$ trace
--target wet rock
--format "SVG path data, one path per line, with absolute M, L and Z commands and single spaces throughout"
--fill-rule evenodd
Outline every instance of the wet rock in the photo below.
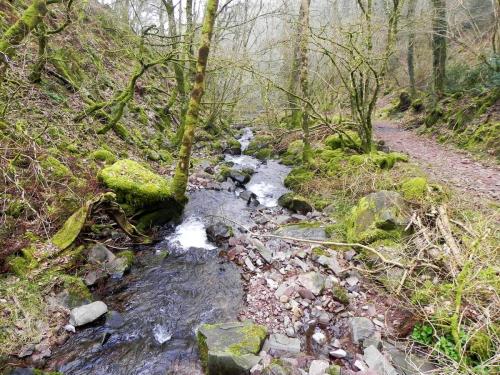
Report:
M 368 365 L 369 369 L 374 371 L 380 375 L 398 375 L 398 373 L 388 360 L 382 354 L 378 349 L 373 346 L 369 346 L 364 350 L 364 354 L 363 358 L 367 365 Z
M 206 232 L 207 236 L 210 241 L 219 245 L 230 238 L 233 234 L 233 229 L 229 226 L 222 222 L 218 222 L 211 225 L 206 228 Z
M 363 317 L 354 317 L 349 319 L 349 325 L 351 330 L 352 338 L 355 343 L 360 343 L 364 340 L 372 335 L 375 331 L 375 327 L 371 320 L 367 318 Z
M 300 196 L 293 193 L 287 193 L 283 195 L 278 199 L 278 204 L 282 207 L 286 208 L 296 213 L 302 214 L 304 215 L 308 213 L 313 211 L 313 207 L 305 198 Z
M 89 250 L 88 255 L 88 262 L 96 264 L 108 262 L 114 260 L 116 257 L 112 252 L 108 250 L 106 246 L 100 243 L 98 243 Z
M 248 205 L 252 204 L 256 206 L 260 204 L 257 198 L 257 195 L 252 192 L 246 190 L 242 192 L 241 192 L 239 196 L 242 199 L 246 201 Z
M 318 272 L 310 272 L 308 273 L 299 275 L 297 280 L 299 284 L 313 293 L 313 294 L 318 295 L 323 291 L 325 283 L 326 277 Z
M 9 371 L 9 375 L 35 375 L 34 369 L 32 368 L 18 368 L 14 369 L 10 372 Z
M 115 329 L 120 328 L 124 325 L 125 322 L 122 316 L 119 312 L 115 311 L 109 311 L 106 317 L 106 319 L 105 326 L 111 328 Z
M 297 224 L 289 225 L 279 228 L 275 233 L 276 235 L 286 237 L 290 237 L 306 239 L 315 240 L 325 240 L 328 238 L 326 234 L 325 228 L 318 223 L 305 223 L 303 224 Z
M 232 169 L 229 173 L 229 178 L 230 178 L 236 183 L 240 185 L 244 185 L 248 183 L 249 182 L 251 178 L 251 174 L 243 172 L 243 171 Z
M 205 324 L 200 327 L 197 334 L 201 360 L 205 368 L 209 374 L 232 375 L 246 374 L 260 361 L 260 357 L 256 355 L 260 352 L 262 343 L 267 335 L 267 331 L 265 327 L 253 324 L 250 322 L 235 322 L 210 325 L 211 324 Z
M 221 188 L 221 190 L 232 192 L 234 192 L 236 189 L 236 187 L 233 181 L 229 179 L 225 180 L 227 181 L 222 182 L 220 186 Z
M 106 304 L 101 301 L 97 301 L 92 303 L 78 307 L 70 311 L 70 324 L 76 327 L 84 325 L 94 321 L 100 317 L 107 312 L 107 308 Z
M 299 353 L 301 349 L 300 346 L 300 340 L 297 338 L 291 338 L 286 336 L 282 334 L 271 334 L 264 344 L 263 350 L 273 355 L 277 356 L 281 356 L 294 355 Z
M 121 278 L 124 274 L 124 273 L 130 269 L 130 265 L 126 258 L 121 257 L 117 257 L 117 258 L 109 262 L 108 261 L 107 269 L 110 274 L 115 278 Z
M 309 375 L 324 375 L 329 367 L 330 366 L 328 361 L 320 360 L 313 360 L 310 365 L 309 371 Z
M 107 274 L 102 270 L 91 270 L 85 275 L 84 280 L 85 284 L 88 286 L 92 286 L 96 284 L 107 277 Z

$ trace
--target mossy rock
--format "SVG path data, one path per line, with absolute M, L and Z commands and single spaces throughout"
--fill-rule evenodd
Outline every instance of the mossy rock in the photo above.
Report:
M 34 248 L 28 247 L 21 251 L 21 255 L 17 256 L 9 256 L 6 262 L 9 268 L 13 273 L 19 277 L 27 277 L 30 271 L 34 269 L 38 266 L 38 262 L 34 255 Z
M 54 50 L 50 55 L 49 60 L 52 64 L 58 73 L 71 85 L 72 89 L 78 89 L 81 85 L 85 78 L 84 70 L 82 68 L 82 63 L 78 56 L 77 52 L 71 48 L 67 47 Z
M 378 240 L 389 239 L 398 239 L 404 236 L 405 232 L 404 230 L 409 220 L 409 210 L 403 198 L 399 193 L 390 191 L 379 191 L 362 198 L 352 210 L 346 221 L 347 232 L 346 236 L 349 242 L 370 243 Z
M 368 154 L 352 155 L 349 159 L 349 164 L 356 166 L 370 164 L 381 169 L 392 169 L 398 161 L 404 162 L 408 162 L 408 157 L 403 154 L 395 152 L 387 153 L 380 151 L 379 151 Z
M 124 258 L 126 261 L 126 266 L 130 268 L 134 262 L 135 256 L 134 252 L 131 250 L 124 250 L 115 255 L 120 258 Z
M 302 167 L 294 168 L 288 175 L 285 179 L 284 183 L 286 187 L 295 190 L 299 188 L 303 184 L 313 179 L 314 175 L 314 172 Z
M 426 197 L 429 187 L 427 179 L 423 177 L 416 177 L 414 178 L 407 179 L 402 182 L 400 190 L 404 198 L 408 200 L 422 200 Z
M 349 305 L 349 297 L 347 292 L 346 289 L 339 284 L 334 284 L 331 290 L 334 299 L 344 305 Z
M 98 176 L 99 180 L 107 187 L 113 190 L 117 195 L 118 201 L 126 204 L 136 209 L 154 207 L 158 208 L 168 206 L 172 198 L 171 183 L 167 180 L 138 163 L 129 159 L 125 159 L 117 162 L 112 165 L 101 170 Z
M 98 161 L 103 162 L 108 165 L 115 163 L 117 159 L 115 155 L 110 151 L 105 149 L 99 149 L 94 151 L 90 154 L 90 159 Z
M 263 148 L 256 152 L 254 155 L 258 160 L 263 161 L 270 159 L 272 155 L 272 149 L 270 148 Z
M 337 133 L 329 136 L 325 139 L 324 144 L 332 150 L 350 148 L 354 148 L 356 149 L 360 147 L 361 143 L 360 137 L 356 132 L 352 131 L 346 131 L 346 135 L 340 134 Z
M 209 324 L 203 324 L 198 330 L 197 335 L 200 358 L 207 374 L 210 375 L 222 375 L 245 374 L 260 360 L 258 354 L 267 335 L 267 329 L 263 326 L 257 325 L 250 322 L 235 322 L 233 323 Z
M 253 138 L 247 148 L 244 152 L 244 154 L 249 155 L 256 156 L 259 152 L 260 151 L 264 149 L 271 149 L 271 146 L 274 140 L 272 136 L 268 135 L 258 135 Z
M 282 207 L 286 208 L 294 212 L 304 214 L 314 211 L 313 210 L 312 204 L 305 198 L 301 196 L 297 195 L 293 193 L 287 193 L 283 195 L 278 199 L 278 204 Z

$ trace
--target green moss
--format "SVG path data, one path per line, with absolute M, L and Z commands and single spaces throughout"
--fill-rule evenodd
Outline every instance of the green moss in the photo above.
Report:
M 69 298 L 68 303 L 70 307 L 75 307 L 82 304 L 84 302 L 92 300 L 92 296 L 90 292 L 85 284 L 82 279 L 78 277 L 65 274 L 58 274 L 56 278 L 60 279 L 65 290 L 67 290 Z
M 326 370 L 326 374 L 329 375 L 341 375 L 341 367 L 337 365 L 332 365 Z
M 30 271 L 38 267 L 38 260 L 34 257 L 35 247 L 28 247 L 21 250 L 22 255 L 16 256 L 10 256 L 7 260 L 7 264 L 10 270 L 15 274 L 20 277 L 26 277 Z
M 134 262 L 135 256 L 134 252 L 130 250 L 126 250 L 118 253 L 116 256 L 119 257 L 126 259 L 126 265 L 129 267 L 131 267 Z
M 145 207 L 168 202 L 172 196 L 171 189 L 171 183 L 165 179 L 136 162 L 128 159 L 124 159 L 117 162 L 111 166 L 104 168 L 98 175 L 99 180 L 107 187 L 116 192 L 118 200 L 127 204 L 137 209 Z
M 408 179 L 402 182 L 401 189 L 400 189 L 402 193 L 404 198 L 410 200 L 419 200 L 424 199 L 428 191 L 428 183 L 426 178 L 421 177 L 412 178 Z
M 253 138 L 250 143 L 248 147 L 244 152 L 244 154 L 249 155 L 257 155 L 261 150 L 266 149 L 271 149 L 271 146 L 274 140 L 272 136 L 264 135 L 258 135 Z
M 288 175 L 285 179 L 284 183 L 286 187 L 295 190 L 299 188 L 303 184 L 313 179 L 315 173 L 303 167 L 298 168 L 294 168 Z
M 103 162 L 106 164 L 111 164 L 115 163 L 117 158 L 116 157 L 111 151 L 104 149 L 99 149 L 94 151 L 93 151 L 90 156 L 92 160 L 95 160 Z
M 377 167 L 381 169 L 392 169 L 397 161 L 407 162 L 408 158 L 406 155 L 398 153 L 388 153 L 377 151 L 369 154 L 353 155 L 349 157 L 349 163 L 355 166 L 368 165 L 372 165 Z
M 170 164 L 174 161 L 174 159 L 172 155 L 169 151 L 162 149 L 157 151 L 160 156 L 160 159 L 164 162 Z
M 348 137 L 342 134 L 334 134 L 329 136 L 325 139 L 324 144 L 328 147 L 333 150 L 349 148 L 359 148 L 361 144 L 361 141 L 357 133 L 353 131 L 347 131 L 346 133 Z M 351 138 L 351 140 L 348 139 Z
M 272 152 L 273 151 L 269 148 L 264 148 L 259 150 L 254 154 L 257 159 L 263 161 L 271 158 Z
M 77 53 L 72 47 L 67 46 L 64 48 L 60 48 L 53 51 L 52 52 L 49 59 L 56 70 L 59 74 L 67 80 L 74 90 L 80 87 L 85 78 L 84 70 L 81 67 L 82 63 L 79 58 Z
M 241 333 L 243 334 L 243 338 L 241 342 L 228 346 L 228 352 L 234 355 L 242 355 L 251 353 L 256 355 L 260 350 L 262 341 L 267 337 L 267 331 L 264 326 L 252 324 L 246 326 L 241 329 Z
M 48 156 L 40 163 L 43 169 L 44 169 L 48 172 L 53 176 L 57 178 L 66 178 L 72 175 L 71 171 L 68 167 L 52 156 Z
M 29 207 L 27 203 L 23 200 L 19 199 L 13 199 L 11 198 L 7 200 L 7 207 L 5 211 L 5 214 L 10 216 L 14 218 L 19 218 L 25 210 Z
M 493 357 L 495 353 L 494 344 L 492 338 L 484 329 L 476 332 L 470 339 L 468 349 L 469 353 L 480 361 L 483 362 Z
M 341 303 L 345 305 L 349 305 L 349 299 L 347 291 L 339 284 L 334 284 L 331 290 L 334 299 Z
M 326 250 L 322 248 L 318 247 L 312 249 L 311 253 L 313 257 L 327 256 L 328 258 L 330 255 L 330 253 Z
M 86 205 L 79 209 L 72 215 L 68 218 L 62 228 L 51 238 L 51 242 L 60 249 L 63 250 L 70 246 L 75 240 L 78 236 L 82 229 L 85 224 L 87 218 L 88 212 L 88 206 Z

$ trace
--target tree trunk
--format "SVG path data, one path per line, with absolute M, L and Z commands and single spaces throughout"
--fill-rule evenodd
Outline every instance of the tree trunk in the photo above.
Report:
M 47 29 L 45 23 L 41 22 L 37 27 L 38 39 L 38 53 L 37 60 L 34 65 L 33 69 L 28 79 L 33 83 L 39 83 L 41 80 L 42 73 L 44 69 L 47 58 L 47 38 L 48 40 L 47 33 Z
M 194 136 L 194 131 L 199 119 L 199 115 L 201 100 L 204 93 L 206 69 L 209 55 L 210 47 L 218 5 L 218 0 L 208 0 L 207 3 L 204 17 L 196 70 L 195 80 L 190 99 L 185 123 L 185 127 L 179 154 L 179 159 L 173 181 L 172 191 L 175 199 L 181 203 L 185 202 L 187 199 L 185 195 L 188 181 L 191 152 Z
M 300 80 L 302 95 L 304 100 L 309 100 L 309 85 L 308 74 L 309 64 L 308 55 L 309 33 L 309 10 L 310 0 L 301 0 L 301 12 L 302 17 L 300 21 L 301 25 L 300 56 Z M 309 163 L 312 159 L 312 154 L 309 136 L 309 104 L 303 101 L 302 104 L 302 119 L 303 141 L 304 145 L 302 158 L 304 163 Z
M 4 79 L 5 74 L 9 64 L 9 60 L 15 55 L 15 49 L 24 39 L 44 18 L 47 12 L 46 0 L 34 0 L 30 6 L 26 9 L 20 19 L 4 33 L 0 40 L 0 85 Z
M 432 40 L 433 60 L 433 70 L 434 92 L 436 97 L 439 98 L 443 96 L 445 82 L 447 50 L 447 30 L 446 7 L 446 0 L 432 0 L 433 6 L 433 36 Z
M 411 97 L 414 98 L 416 94 L 415 69 L 415 62 L 414 58 L 415 46 L 415 12 L 417 0 L 409 0 L 408 6 L 407 21 L 409 25 L 408 41 L 407 58 L 407 64 L 409 80 L 410 92 Z

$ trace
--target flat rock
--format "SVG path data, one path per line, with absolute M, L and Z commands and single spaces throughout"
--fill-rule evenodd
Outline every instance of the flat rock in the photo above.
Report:
M 206 233 L 209 240 L 217 244 L 221 244 L 232 236 L 233 232 L 231 227 L 222 222 L 218 222 L 211 225 L 206 228 Z
M 202 363 L 209 374 L 232 375 L 247 374 L 260 360 L 259 353 L 263 342 L 267 335 L 267 331 L 265 327 L 248 322 L 231 322 L 233 323 L 209 324 L 205 324 L 200 327 L 197 334 L 199 350 Z
M 91 248 L 88 253 L 88 261 L 95 264 L 109 262 L 115 260 L 116 256 L 109 250 L 108 250 L 106 246 L 100 243 L 98 243 Z
M 371 336 L 375 331 L 375 327 L 371 320 L 367 318 L 363 317 L 354 317 L 349 319 L 349 325 L 351 330 L 352 338 L 355 343 L 360 343 L 367 338 Z
M 283 356 L 290 355 L 294 355 L 300 353 L 301 348 L 300 344 L 300 340 L 297 338 L 290 338 L 285 335 L 281 334 L 271 334 L 264 344 L 263 350 L 274 355 Z
M 297 280 L 299 284 L 313 293 L 313 294 L 318 295 L 323 291 L 325 285 L 326 277 L 318 272 L 310 272 L 303 274 L 299 275 Z
M 398 371 L 406 375 L 419 375 L 423 373 L 430 373 L 436 370 L 435 366 L 427 360 L 416 355 L 411 353 L 407 353 L 404 348 L 400 348 L 395 345 L 389 343 L 384 341 L 382 343 L 384 350 L 388 355 L 391 359 L 394 366 Z
M 330 269 L 334 274 L 338 275 L 342 272 L 342 268 L 339 264 L 336 258 L 336 256 L 330 256 L 320 255 L 316 260 L 318 263 Z
M 328 361 L 322 360 L 313 360 L 310 365 L 309 371 L 309 375 L 324 375 L 329 367 L 330 366 Z
M 277 235 L 287 237 L 291 237 L 304 239 L 317 240 L 325 240 L 328 238 L 324 227 L 320 224 L 313 223 L 315 224 L 298 224 L 288 225 L 280 228 L 274 233 Z
M 70 315 L 70 324 L 76 327 L 84 325 L 94 321 L 103 315 L 108 311 L 107 306 L 103 301 L 97 301 L 92 303 L 75 308 L 71 310 Z
M 364 350 L 364 354 L 363 358 L 367 365 L 368 365 L 369 369 L 374 371 L 380 375 L 398 375 L 398 373 L 389 361 L 388 359 L 383 356 L 378 349 L 373 346 L 369 346 Z

